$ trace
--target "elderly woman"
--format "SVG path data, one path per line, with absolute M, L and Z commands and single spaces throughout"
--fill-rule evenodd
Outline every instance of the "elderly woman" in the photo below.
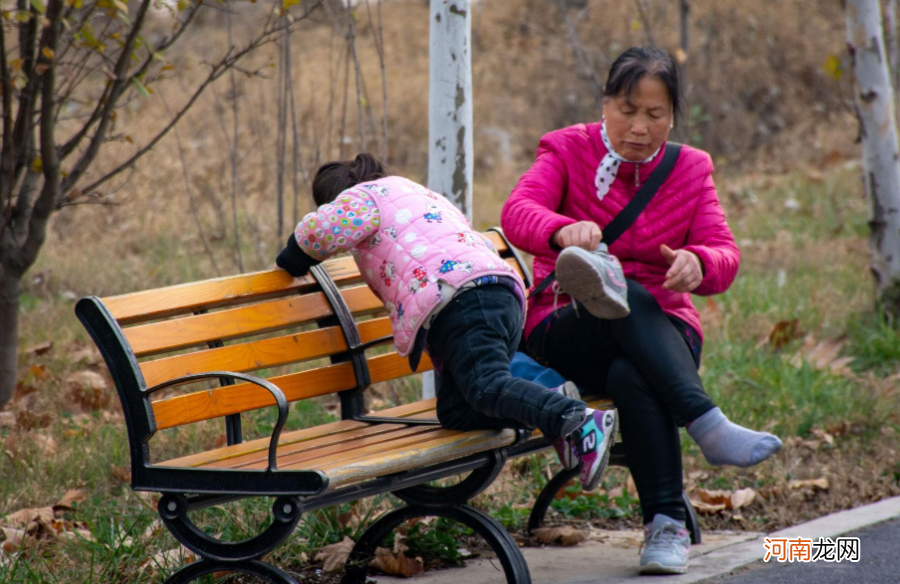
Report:
M 626 457 L 639 494 L 645 526 L 646 546 L 641 556 L 641 573 L 682 573 L 687 570 L 689 539 L 685 524 L 679 427 L 685 427 L 711 464 L 747 467 L 766 459 L 782 446 L 777 437 L 747 429 L 730 422 L 705 392 L 698 373 L 703 335 L 699 318 L 690 296 L 724 293 L 737 274 L 740 255 L 718 199 L 712 177 L 713 167 L 708 153 L 683 145 L 669 174 L 637 218 L 607 250 L 601 243 L 602 231 L 621 212 L 663 160 L 669 133 L 678 117 L 681 98 L 676 66 L 670 54 L 658 48 L 634 47 L 617 57 L 608 74 L 601 122 L 568 127 L 543 136 L 534 165 L 521 177 L 502 210 L 502 227 L 512 243 L 535 256 L 534 269 L 538 283 L 555 269 L 561 283 L 531 296 L 525 331 L 528 352 L 589 392 L 607 393 L 617 406 Z M 627 280 L 616 285 L 618 261 Z M 556 263 L 561 251 L 572 261 Z M 624 310 L 608 310 L 624 304 Z

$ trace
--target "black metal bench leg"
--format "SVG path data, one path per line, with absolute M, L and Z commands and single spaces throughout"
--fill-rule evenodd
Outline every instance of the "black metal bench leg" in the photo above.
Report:
M 572 469 L 563 469 L 554 476 L 541 491 L 534 504 L 528 522 L 528 531 L 531 532 L 541 526 L 550 507 L 558 492 L 562 490 L 570 481 L 579 475 L 580 471 L 580 467 L 576 467 Z
M 366 530 L 351 552 L 341 584 L 363 584 L 366 579 L 366 570 L 368 563 L 374 556 L 375 549 L 384 538 L 399 525 L 412 518 L 428 516 L 438 516 L 460 522 L 472 529 L 485 540 L 495 553 L 503 568 L 508 584 L 531 584 L 531 579 L 527 564 L 516 543 L 503 526 L 486 514 L 467 505 L 457 505 L 437 508 L 413 505 L 399 508 L 389 512 L 381 517 Z
M 208 574 L 220 571 L 237 572 L 255 576 L 272 584 L 298 584 L 297 580 L 292 577 L 285 572 L 271 565 L 255 560 L 235 562 L 226 562 L 203 560 L 186 565 L 170 576 L 163 584 L 185 584 Z
M 215 539 L 196 526 L 188 517 L 189 503 L 183 496 L 175 494 L 165 494 L 159 501 L 158 508 L 162 521 L 173 536 L 188 549 L 204 559 L 189 565 L 194 570 L 206 569 L 205 566 L 214 566 L 215 570 L 232 571 L 262 570 L 272 574 L 282 573 L 275 568 L 256 561 L 252 561 L 273 550 L 292 534 L 302 514 L 302 510 L 299 500 L 295 497 L 282 496 L 277 498 L 273 506 L 273 521 L 263 532 L 248 540 L 237 542 L 227 542 Z M 174 582 L 186 582 L 192 579 L 182 575 Z
M 553 477 L 541 491 L 534 504 L 528 522 L 528 531 L 530 532 L 542 526 L 545 516 L 557 494 L 573 479 L 578 476 L 579 468 L 570 469 L 563 469 Z M 686 492 L 683 491 L 682 496 L 686 514 L 686 527 L 690 534 L 692 545 L 700 544 L 702 540 L 701 531 L 697 514 Z
M 690 533 L 691 540 L 692 544 L 696 545 L 701 543 L 701 531 L 698 518 L 696 511 L 691 502 L 687 493 L 683 491 L 682 496 L 686 513 L 686 527 Z

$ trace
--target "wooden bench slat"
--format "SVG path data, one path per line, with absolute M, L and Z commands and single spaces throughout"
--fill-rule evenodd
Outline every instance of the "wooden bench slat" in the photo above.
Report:
M 311 322 L 332 315 L 332 310 L 324 294 L 320 292 L 258 303 L 252 305 L 136 326 L 124 329 L 124 334 L 136 356 L 143 357 L 169 351 L 198 346 L 214 340 L 229 340 L 245 336 L 270 332 Z M 357 315 L 371 314 L 384 311 L 383 304 L 366 285 L 343 289 L 341 293 L 351 311 Z
M 189 353 L 142 363 L 140 367 L 146 383 L 151 387 L 160 383 L 186 375 L 217 371 L 245 372 L 295 363 L 334 355 L 347 350 L 347 344 L 340 327 L 334 326 L 300 333 Z M 365 342 L 392 335 L 390 320 L 386 317 L 365 321 L 359 324 L 360 338 Z
M 308 467 L 318 465 L 320 460 L 338 459 L 357 456 L 358 452 L 368 449 L 383 450 L 390 448 L 395 444 L 420 441 L 427 438 L 432 433 L 442 429 L 438 426 L 408 426 L 392 424 L 393 428 L 389 428 L 385 431 L 380 431 L 376 426 L 367 434 L 355 437 L 349 441 L 343 439 L 347 436 L 343 434 L 336 439 L 327 439 L 328 443 L 312 449 L 303 448 L 301 451 L 279 458 L 278 468 L 295 468 L 301 465 Z M 257 460 L 241 466 L 240 470 L 264 470 L 267 466 L 267 460 Z
M 256 454 L 266 456 L 270 441 L 269 436 L 213 450 L 194 454 L 158 463 L 159 466 L 182 467 L 198 467 L 242 456 Z M 346 420 L 336 422 L 326 423 L 319 426 L 283 433 L 279 442 L 279 448 L 290 446 L 294 444 L 368 427 L 368 423 Z M 378 411 L 379 416 L 401 417 L 425 415 L 434 415 L 434 410 L 436 406 L 436 399 L 432 398 Z
M 243 383 L 174 397 L 153 402 L 154 419 L 159 430 L 275 405 L 274 399 L 267 390 L 249 383 Z M 347 362 L 276 377 L 268 379 L 281 389 L 289 402 L 312 397 L 316 397 L 352 388 L 356 385 L 352 364 Z M 372 384 L 412 374 L 407 359 L 394 353 L 368 359 Z M 418 372 L 429 370 L 432 366 L 427 356 L 423 354 Z
M 483 232 L 483 235 L 487 237 L 491 242 L 499 253 L 502 254 L 508 250 L 506 243 L 500 235 L 500 234 L 494 231 L 489 231 L 487 232 Z
M 515 441 L 517 433 L 513 430 L 494 430 L 463 432 L 448 430 L 439 430 L 430 434 L 428 439 L 423 440 L 419 437 L 398 441 L 389 451 L 380 446 L 359 449 L 353 459 L 343 458 L 325 463 L 326 459 L 316 460 L 309 470 L 322 470 L 329 477 L 329 490 L 355 482 L 379 476 L 383 476 L 461 458 L 473 454 L 507 446 Z
M 295 279 L 283 270 L 271 270 L 244 275 L 233 276 L 104 298 L 104 305 L 121 325 L 146 321 L 211 308 L 230 305 L 288 294 L 315 286 L 315 280 L 309 275 Z M 334 282 L 341 286 L 360 282 L 361 278 L 355 263 L 351 257 L 344 257 L 324 263 Z
M 336 433 L 286 445 L 279 444 L 278 453 L 278 462 L 279 466 L 295 461 L 297 456 L 313 453 L 311 457 L 318 455 L 324 455 L 326 447 L 330 447 L 342 445 L 346 448 L 353 448 L 363 444 L 360 440 L 380 436 L 384 439 L 398 431 L 410 428 L 424 428 L 424 426 L 410 426 L 400 423 L 392 424 L 381 423 L 377 424 L 367 424 L 363 427 L 340 433 Z M 224 460 L 216 461 L 204 466 L 203 468 L 217 468 L 240 469 L 251 467 L 251 465 L 262 465 L 258 468 L 266 468 L 268 463 L 268 450 L 264 450 Z M 410 418 L 422 417 L 421 413 L 420 415 Z M 433 415 L 431 411 L 427 416 Z

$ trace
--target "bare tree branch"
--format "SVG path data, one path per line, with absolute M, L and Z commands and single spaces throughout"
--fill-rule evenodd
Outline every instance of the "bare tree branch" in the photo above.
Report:
M 558 6 L 566 26 L 569 43 L 578 64 L 582 71 L 582 76 L 589 80 L 595 91 L 595 97 L 599 99 L 603 92 L 603 83 L 597 73 L 596 69 L 592 66 L 582 43 L 581 42 L 574 24 L 569 15 L 565 0 L 556 0 Z
M 240 236 L 237 209 L 237 185 L 238 167 L 237 158 L 239 137 L 238 132 L 238 105 L 237 86 L 233 66 L 229 72 L 231 92 L 231 101 L 233 121 L 233 136 L 231 152 L 231 174 L 232 182 L 231 189 L 234 242 L 235 248 L 235 260 L 241 273 L 245 272 L 240 244 Z M 227 34 L 229 50 L 233 50 L 233 39 L 232 14 L 229 10 L 226 17 L 227 25 Z
M 13 133 L 13 143 L 20 145 L 27 144 L 26 148 L 17 149 L 13 171 L 10 176 L 3 176 L 1 181 L 13 186 L 18 180 L 20 173 L 29 163 L 33 148 L 33 116 L 41 81 L 43 76 L 34 74 L 37 33 L 37 25 L 38 15 L 33 5 L 29 8 L 27 0 L 18 0 L 18 10 L 23 11 L 29 10 L 30 17 L 27 22 L 19 23 L 20 55 L 22 62 L 22 72 L 27 80 L 26 85 L 20 93 L 18 110 Z
M 162 40 L 148 55 L 142 64 L 122 85 L 126 87 L 135 79 L 139 79 L 145 74 L 153 60 L 153 54 L 164 51 L 174 44 L 187 28 L 202 4 L 196 4 L 190 9 L 181 25 L 173 35 Z M 96 122 L 100 119 L 105 110 L 106 102 L 109 97 L 109 91 L 116 82 L 108 82 L 104 91 L 89 119 L 78 132 L 69 139 L 61 148 L 61 155 L 63 159 L 70 155 L 87 135 Z
M 261 47 L 277 40 L 278 34 L 289 28 L 290 22 L 266 30 L 236 53 L 229 52 L 218 62 L 213 65 L 207 77 L 195 91 L 186 104 L 178 111 L 173 119 L 152 139 L 127 160 L 112 170 L 108 172 L 83 189 L 85 192 L 93 190 L 135 163 L 142 156 L 156 145 L 188 111 L 211 83 L 217 80 L 238 61 L 249 53 Z M 322 0 L 318 1 L 302 15 L 294 20 L 295 21 L 305 18 L 321 4 Z
M 355 19 L 350 2 L 347 2 L 348 36 L 348 40 L 354 64 L 359 127 L 360 135 L 360 151 L 367 151 L 366 143 L 365 120 L 363 109 L 362 90 L 360 63 L 357 52 L 356 43 L 356 36 Z
M 49 23 L 44 27 L 41 42 L 41 52 L 38 56 L 38 62 L 42 67 L 46 67 L 42 75 L 41 105 L 42 119 L 40 126 L 40 147 L 42 162 L 43 185 L 40 196 L 36 200 L 30 217 L 27 237 L 10 263 L 14 274 L 23 274 L 35 260 L 46 236 L 46 227 L 55 204 L 60 184 L 60 170 L 59 159 L 55 141 L 55 123 L 53 116 L 55 105 L 55 80 L 56 70 L 55 53 L 57 49 L 61 24 L 60 15 L 63 5 L 63 0 L 49 0 L 46 14 Z
M 640 19 L 646 34 L 648 46 L 656 46 L 646 9 L 641 0 L 634 0 L 638 13 Z
M 373 34 L 380 65 L 381 74 L 383 106 L 382 111 L 382 128 L 381 151 L 381 159 L 382 163 L 387 164 L 388 150 L 388 97 L 386 75 L 384 43 L 384 33 L 381 8 L 382 2 L 379 1 L 377 7 L 377 32 Z M 366 5 L 369 15 L 370 23 L 372 20 L 370 1 L 366 0 Z M 374 26 L 372 30 L 376 30 Z
M 12 176 L 15 143 L 13 141 L 12 96 L 12 90 L 6 48 L 5 27 L 0 24 L 0 91 L 2 91 L 2 103 L 3 111 L 2 146 L 0 146 L 0 178 Z M 12 185 L 0 179 L 0 209 L 5 209 L 0 227 L 0 238 L 11 218 L 12 206 Z
M 67 192 L 79 181 L 97 155 L 111 121 L 111 115 L 118 99 L 125 89 L 126 85 L 130 80 L 127 74 L 135 44 L 150 4 L 150 0 L 142 0 L 113 72 L 115 78 L 106 95 L 106 100 L 97 129 L 89 144 L 77 162 L 70 169 L 67 177 L 63 180 L 62 191 Z
M 192 189 L 189 180 L 187 169 L 186 157 L 184 151 L 178 128 L 174 126 L 174 132 L 180 160 L 185 187 L 185 191 L 188 196 L 191 214 L 200 239 L 213 268 L 217 275 L 221 275 L 212 250 L 207 240 L 200 220 L 198 211 Z M 170 117 L 172 113 L 162 93 L 163 92 L 159 92 L 160 100 Z

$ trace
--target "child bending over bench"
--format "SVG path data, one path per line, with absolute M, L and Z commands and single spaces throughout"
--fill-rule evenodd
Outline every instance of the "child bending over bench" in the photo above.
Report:
M 510 363 L 523 333 L 525 309 L 525 288 L 521 278 L 504 262 L 488 240 L 473 230 L 464 215 L 444 197 L 406 178 L 389 176 L 383 164 L 365 152 L 351 161 L 331 162 L 319 168 L 313 181 L 313 197 L 319 209 L 304 216 L 275 262 L 295 277 L 304 276 L 312 266 L 342 252 L 351 252 L 363 278 L 389 311 L 397 353 L 408 358 L 414 372 L 423 351 L 428 351 L 436 373 L 438 419 L 445 428 L 457 430 L 494 429 L 517 427 L 537 428 L 552 441 L 563 465 L 570 469 L 582 463 L 580 476 L 583 489 L 594 490 L 602 477 L 617 430 L 616 412 L 588 409 L 572 383 L 550 388 L 510 375 Z

